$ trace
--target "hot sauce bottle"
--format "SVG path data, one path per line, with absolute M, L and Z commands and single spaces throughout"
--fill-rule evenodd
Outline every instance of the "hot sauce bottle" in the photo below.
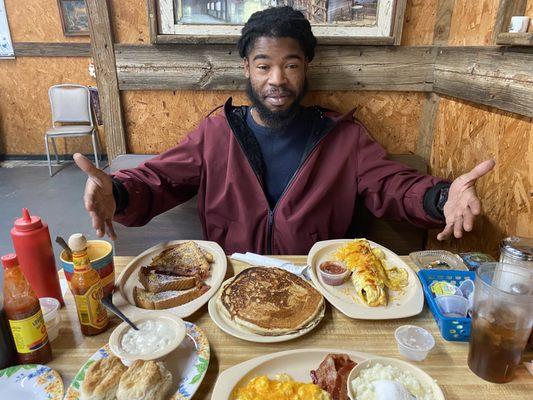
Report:
M 72 256 L 74 268 L 74 272 L 71 279 L 71 290 L 74 296 L 79 319 L 82 333 L 88 336 L 96 335 L 106 330 L 109 322 L 107 312 L 102 303 L 103 293 L 100 276 L 91 266 L 87 251 L 87 239 L 80 233 L 69 236 L 68 244 L 72 251 Z
M 18 364 L 43 364 L 49 362 L 52 358 L 52 353 L 40 304 L 38 299 L 21 270 L 19 266 L 16 254 L 9 254 L 1 257 L 2 264 L 5 270 L 4 279 L 4 308 L 15 344 L 17 355 Z

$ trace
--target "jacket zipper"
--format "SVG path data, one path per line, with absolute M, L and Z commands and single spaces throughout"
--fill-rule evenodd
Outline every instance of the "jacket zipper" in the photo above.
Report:
M 300 165 L 294 173 L 285 188 L 273 209 L 270 206 L 262 181 L 255 171 L 251 166 L 250 162 L 242 145 L 238 139 L 237 141 L 247 160 L 261 188 L 265 200 L 268 205 L 267 237 L 266 240 L 267 248 L 266 255 L 272 255 L 272 240 L 274 224 L 274 217 L 277 207 L 300 171 L 305 165 L 310 157 L 316 150 L 318 146 L 329 133 L 336 125 L 336 124 L 328 130 L 314 145 Z M 228 124 L 234 135 L 237 136 L 232 125 Z M 320 111 L 320 118 L 324 119 L 324 114 Z
M 274 222 L 274 215 L 279 203 L 280 203 L 286 193 L 291 187 L 293 182 L 296 178 L 299 172 L 303 169 L 311 155 L 313 155 L 316 150 L 318 146 L 329 133 L 336 125 L 336 124 L 328 130 L 313 146 L 297 169 L 292 176 L 281 195 L 276 204 L 273 210 L 269 210 L 268 226 L 267 243 L 267 251 L 269 255 L 272 254 L 272 241 Z M 324 117 L 323 113 L 320 110 L 320 118 L 323 119 Z

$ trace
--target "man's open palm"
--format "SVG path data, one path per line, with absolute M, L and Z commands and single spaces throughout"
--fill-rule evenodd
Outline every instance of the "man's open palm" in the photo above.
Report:
M 97 168 L 93 163 L 80 153 L 74 155 L 74 160 L 78 167 L 87 174 L 88 178 L 86 184 L 84 195 L 84 204 L 92 219 L 92 223 L 98 237 L 103 237 L 105 233 L 113 240 L 117 238 L 112 224 L 112 220 L 116 209 L 116 205 L 113 193 L 113 185 L 111 177 L 101 170 Z
M 444 230 L 437 235 L 437 240 L 447 240 L 453 232 L 455 238 L 462 238 L 463 231 L 472 231 L 475 217 L 481 213 L 481 203 L 475 191 L 475 181 L 493 169 L 495 162 L 492 160 L 486 160 L 474 167 L 471 171 L 460 176 L 453 181 L 449 189 L 448 198 L 444 206 L 444 212 L 446 224 Z

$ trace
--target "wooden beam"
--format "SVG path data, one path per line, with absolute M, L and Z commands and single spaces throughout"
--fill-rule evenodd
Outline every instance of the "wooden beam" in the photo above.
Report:
M 89 57 L 92 55 L 90 43 L 55 43 L 33 42 L 17 42 L 13 44 L 16 57 L 26 56 L 29 57 Z
M 203 45 L 160 45 L 156 46 L 136 45 L 116 45 L 116 58 L 119 86 L 121 90 L 178 90 L 185 89 L 208 90 L 244 90 L 245 81 L 242 69 L 242 61 L 238 55 L 234 46 L 224 45 L 215 46 Z M 436 55 L 436 49 L 432 47 L 358 46 L 324 46 L 317 48 L 316 57 L 310 65 L 309 79 L 312 90 L 371 90 L 416 91 L 429 92 L 432 88 L 433 66 Z
M 435 131 L 435 122 L 437 117 L 440 101 L 440 96 L 432 92 L 426 95 L 421 116 L 417 144 L 416 153 L 424 159 L 431 166 L 431 157 Z M 434 28 L 433 45 L 447 45 L 448 41 L 452 15 L 455 5 L 455 0 L 439 0 L 437 6 L 437 13 Z
M 451 24 L 452 17 L 455 4 L 455 0 L 439 0 L 437 8 L 436 21 L 434 29 L 434 33 L 433 42 L 434 45 L 447 45 L 448 41 Z
M 126 153 L 126 144 L 118 84 L 112 33 L 109 16 L 107 0 L 86 0 L 89 22 L 91 41 L 96 69 L 97 81 L 106 136 L 107 154 L 110 162 L 118 155 Z
M 505 32 L 501 33 L 497 36 L 496 43 L 499 45 L 522 46 L 533 46 L 533 32 L 515 33 L 511 33 Z
M 393 29 L 393 35 L 395 45 L 401 45 L 401 38 L 403 29 L 405 12 L 406 8 L 407 0 L 397 0 L 395 4 L 396 9 L 394 22 Z
M 435 130 L 435 122 L 438 111 L 440 100 L 440 96 L 434 93 L 428 93 L 425 100 L 420 121 L 420 128 L 417 142 L 416 153 L 418 155 L 424 159 L 429 166 L 430 163 Z
M 493 43 L 497 43 L 498 35 L 504 32 L 508 32 L 508 27 L 512 16 L 524 15 L 526 8 L 527 4 L 527 0 L 500 0 L 498 11 L 496 17 L 492 35 Z
M 487 47 L 449 47 L 440 49 L 436 60 L 433 90 L 438 93 L 494 107 L 527 116 L 533 118 L 533 48 L 525 51 L 515 51 L 511 48 L 485 46 Z
M 150 38 L 150 42 L 154 45 L 157 41 L 158 30 L 157 21 L 158 21 L 157 14 L 157 5 L 156 0 L 147 0 L 147 9 L 148 25 Z

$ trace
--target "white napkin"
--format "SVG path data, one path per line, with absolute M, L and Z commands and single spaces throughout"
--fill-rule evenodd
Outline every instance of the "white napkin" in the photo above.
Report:
M 240 261 L 245 262 L 252 265 L 270 267 L 277 267 L 285 270 L 292 273 L 303 277 L 307 279 L 305 272 L 306 272 L 307 266 L 297 266 L 289 262 L 282 260 L 264 256 L 249 252 L 245 253 L 233 253 L 230 258 Z

